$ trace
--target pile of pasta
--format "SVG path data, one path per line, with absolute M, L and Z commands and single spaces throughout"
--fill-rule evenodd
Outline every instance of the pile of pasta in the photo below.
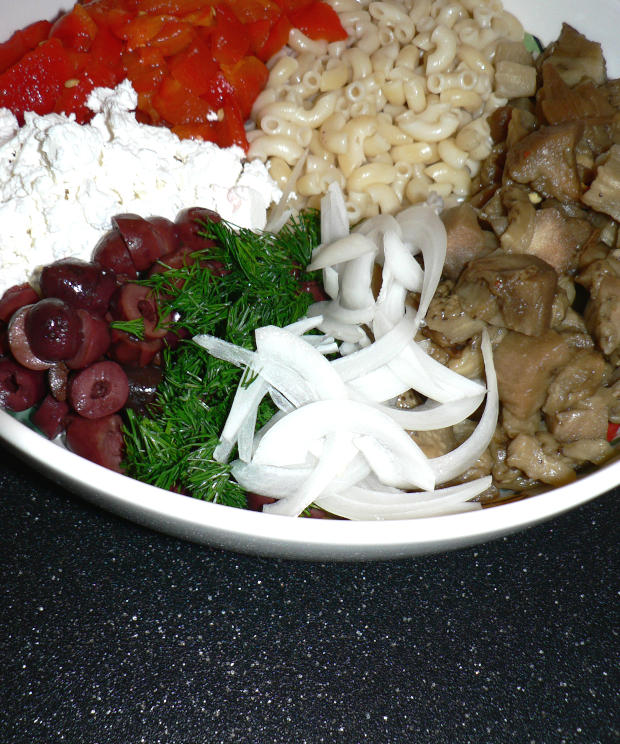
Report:
M 288 45 L 272 62 L 267 86 L 256 100 L 252 113 L 253 129 L 248 133 L 249 157 L 268 162 L 271 174 L 288 196 L 290 207 L 318 207 L 330 183 L 336 182 L 344 192 L 350 224 L 379 213 L 393 213 L 405 204 L 425 201 L 432 191 L 441 196 L 447 206 L 467 197 L 482 160 L 489 154 L 492 143 L 486 115 L 511 98 L 534 95 L 537 77 L 531 56 L 523 44 L 524 32 L 520 22 L 496 0 L 395 0 L 372 2 L 365 0 L 329 0 L 349 35 L 346 41 L 331 43 L 310 40 L 298 31 L 291 32 Z

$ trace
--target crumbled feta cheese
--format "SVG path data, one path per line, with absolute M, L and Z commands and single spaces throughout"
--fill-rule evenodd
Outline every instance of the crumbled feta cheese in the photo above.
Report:
M 111 219 L 115 214 L 131 212 L 144 216 L 159 215 L 173 219 L 182 208 L 200 206 L 215 210 L 225 219 L 241 227 L 261 229 L 265 226 L 267 208 L 281 197 L 280 191 L 261 162 L 245 162 L 243 151 L 237 147 L 222 149 L 211 143 L 193 140 L 181 140 L 168 129 L 138 123 L 133 112 L 137 103 L 137 96 L 128 80 L 113 89 L 98 88 L 90 95 L 88 105 L 96 114 L 88 125 L 80 125 L 71 117 L 55 114 L 41 116 L 27 112 L 24 127 L 18 128 L 14 115 L 0 108 L 0 294 L 11 285 L 25 281 L 38 268 L 62 257 L 74 256 L 89 260 L 98 240 L 111 226 Z

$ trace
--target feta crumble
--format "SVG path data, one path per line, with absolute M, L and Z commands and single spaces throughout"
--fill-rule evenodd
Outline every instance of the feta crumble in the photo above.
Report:
M 19 129 L 15 117 L 5 109 L 0 110 L 0 295 L 6 288 L 29 279 L 36 269 L 62 257 L 73 256 L 89 260 L 99 238 L 111 228 L 111 218 L 116 214 L 130 212 L 143 216 L 158 215 L 173 219 L 182 208 L 199 206 L 215 210 L 226 220 L 241 227 L 260 229 L 265 228 L 267 207 L 280 199 L 281 192 L 260 161 L 246 162 L 244 153 L 240 147 L 220 148 L 212 143 L 193 140 L 181 140 L 167 128 L 144 125 L 137 121 L 133 112 L 137 104 L 137 96 L 128 80 L 113 89 L 98 88 L 91 95 L 87 104 L 95 114 L 90 123 L 81 126 L 70 115 L 26 113 L 24 126 Z

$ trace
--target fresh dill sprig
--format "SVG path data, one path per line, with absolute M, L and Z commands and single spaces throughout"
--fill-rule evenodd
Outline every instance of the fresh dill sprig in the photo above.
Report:
M 112 329 L 120 330 L 135 336 L 140 340 L 144 340 L 144 317 L 139 317 L 131 320 L 119 320 L 111 321 L 109 325 Z
M 201 234 L 205 239 L 205 249 L 196 253 L 192 265 L 157 273 L 143 281 L 161 298 L 166 298 L 160 314 L 172 313 L 180 318 L 171 329 L 183 329 L 191 335 L 212 334 L 247 348 L 254 348 L 254 332 L 257 327 L 273 324 L 283 326 L 303 316 L 313 300 L 310 294 L 301 290 L 301 283 L 317 279 L 304 271 L 319 240 L 319 217 L 317 211 L 307 211 L 289 223 L 276 235 L 235 228 L 226 222 L 203 223 Z M 252 375 L 209 355 L 190 339 L 184 339 L 174 351 L 166 349 L 164 353 L 164 376 L 148 417 L 128 410 L 125 431 L 125 469 L 129 475 L 162 488 L 177 491 L 201 499 L 243 508 L 247 505 L 243 491 L 231 477 L 229 465 L 214 461 L 212 457 L 238 385 L 251 383 Z M 265 425 L 276 409 L 268 398 L 258 407 L 257 426 Z

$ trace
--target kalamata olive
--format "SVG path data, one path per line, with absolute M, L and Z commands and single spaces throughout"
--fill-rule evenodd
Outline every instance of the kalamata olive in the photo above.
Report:
M 67 359 L 75 355 L 81 343 L 81 323 L 75 310 L 58 298 L 46 298 L 29 307 L 25 315 L 25 326 L 26 336 L 34 354 L 43 361 L 54 362 Z
M 192 250 L 202 250 L 205 246 L 205 240 L 198 234 L 204 230 L 202 223 L 209 222 L 220 222 L 221 218 L 218 213 L 208 209 L 200 207 L 192 207 L 183 210 L 177 214 L 175 221 L 177 228 L 177 234 L 180 242 Z
M 49 388 L 52 395 L 57 401 L 66 401 L 68 392 L 68 386 L 69 370 L 67 366 L 64 362 L 60 362 L 49 368 L 47 375 Z
M 110 310 L 112 317 L 117 320 L 128 320 L 143 319 L 144 335 L 146 339 L 162 338 L 166 335 L 170 318 L 160 318 L 157 300 L 152 290 L 145 286 L 130 282 L 118 288 L 111 301 Z
M 26 283 L 13 286 L 6 290 L 0 299 L 0 321 L 8 323 L 11 318 L 16 311 L 24 306 L 36 303 L 39 298 L 36 292 L 30 284 Z
M 313 298 L 317 302 L 323 301 L 329 299 L 329 297 L 323 288 L 321 284 L 317 281 L 308 281 L 300 284 L 300 292 L 308 292 Z
M 65 428 L 67 419 L 69 412 L 69 404 L 65 401 L 57 400 L 53 395 L 47 394 L 37 409 L 32 413 L 31 418 L 33 424 L 39 428 L 49 439 L 53 439 L 61 433 Z
M 114 227 L 100 239 L 95 248 L 93 254 L 93 261 L 96 265 L 112 271 L 118 276 L 124 276 L 134 279 L 137 277 L 137 272 L 128 249 L 118 228 Z
M 69 384 L 69 401 L 73 409 L 80 415 L 89 419 L 100 418 L 117 412 L 123 407 L 127 399 L 129 390 L 127 376 L 122 367 L 116 362 L 107 360 L 98 362 L 79 372 L 72 378 Z
M 49 369 L 54 363 L 42 360 L 33 352 L 29 341 L 27 337 L 25 326 L 27 313 L 34 305 L 28 305 L 21 308 L 15 312 L 10 321 L 7 331 L 7 337 L 11 353 L 17 362 L 28 369 L 41 371 Z
M 82 341 L 78 350 L 74 356 L 66 360 L 66 365 L 71 369 L 81 369 L 86 367 L 99 359 L 105 354 L 110 345 L 111 339 L 109 326 L 107 321 L 82 309 L 76 311 L 80 320 L 81 326 L 81 335 Z
M 149 411 L 155 400 L 158 387 L 162 380 L 163 374 L 163 368 L 150 365 L 144 367 L 130 366 L 124 368 L 128 378 L 129 386 L 129 395 L 125 406 L 134 410 L 142 415 L 148 415 Z
M 152 223 L 136 214 L 127 213 L 117 215 L 111 220 L 120 233 L 127 247 L 136 270 L 140 272 L 148 268 L 159 258 L 168 251 L 168 242 L 163 239 L 160 233 Z
M 181 341 L 182 340 L 189 337 L 191 335 L 188 329 L 179 326 L 179 327 L 169 330 L 163 340 L 164 346 L 165 346 L 171 349 L 176 349 Z
M 8 358 L 0 358 L 0 406 L 16 412 L 23 411 L 35 405 L 44 397 L 46 390 L 44 372 L 25 368 L 12 359 Z
M 165 248 L 163 255 L 173 252 L 178 247 L 179 243 L 176 226 L 174 222 L 164 217 L 158 216 L 148 217 L 148 222 L 152 225 L 159 234 Z
M 69 258 L 56 261 L 42 269 L 40 277 L 40 285 L 43 296 L 59 298 L 75 309 L 83 309 L 95 315 L 103 316 L 108 308 L 110 299 L 117 286 L 115 274 L 111 270 L 103 268 L 92 263 L 73 258 Z
M 112 470 L 122 472 L 123 439 L 122 428 L 122 419 L 117 413 L 96 419 L 88 419 L 77 416 L 71 417 L 67 424 L 66 435 L 66 444 L 71 451 L 95 463 Z
M 127 365 L 144 366 L 150 364 L 161 349 L 163 344 L 161 339 L 140 340 L 135 336 L 117 329 L 111 329 L 111 344 L 107 352 L 107 356 L 122 365 Z
M 6 325 L 2 322 L 0 322 L 0 356 L 7 356 L 10 351 L 10 347 L 8 338 L 8 334 Z

